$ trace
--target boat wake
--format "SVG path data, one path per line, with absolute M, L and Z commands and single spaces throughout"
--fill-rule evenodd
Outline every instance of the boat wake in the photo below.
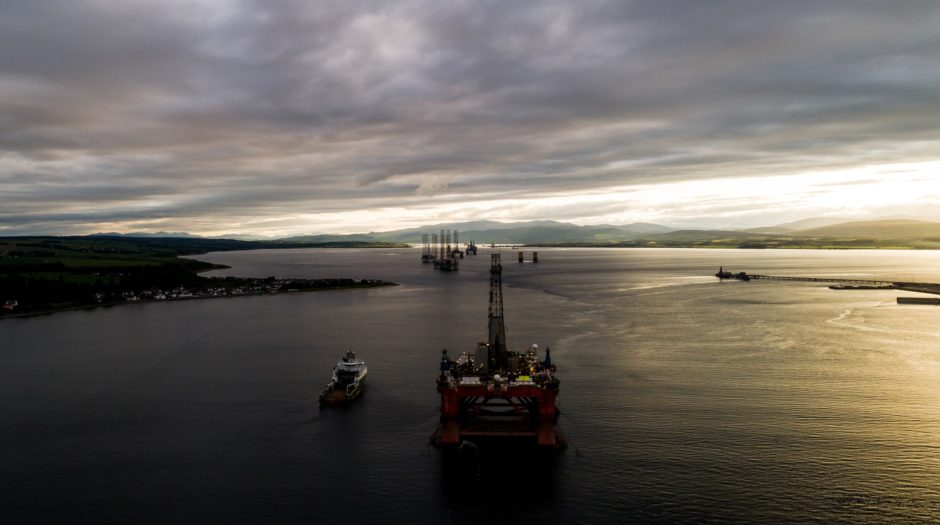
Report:
M 654 282 L 626 288 L 620 288 L 616 291 L 622 291 L 645 290 L 667 288 L 706 283 L 710 282 L 714 279 L 710 277 L 694 276 L 683 277 Z
M 829 319 L 825 322 L 832 324 L 846 327 L 868 332 L 889 332 L 892 331 L 886 328 L 868 324 L 866 318 L 861 312 L 862 308 L 848 308 L 835 318 Z

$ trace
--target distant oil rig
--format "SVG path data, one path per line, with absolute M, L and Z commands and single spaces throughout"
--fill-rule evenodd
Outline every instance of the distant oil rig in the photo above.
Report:
M 459 248 L 459 234 L 457 230 L 451 230 L 441 229 L 439 234 L 422 234 L 422 248 L 421 263 L 432 263 L 434 268 L 445 271 L 456 271 L 459 267 L 458 259 L 463 259 L 465 255 L 477 255 L 477 246 L 472 240 L 468 243 L 465 252 Z
M 440 395 L 440 423 L 431 438 L 431 443 L 440 448 L 453 450 L 468 441 L 474 444 L 528 444 L 544 450 L 559 449 L 565 447 L 565 440 L 556 426 L 559 413 L 556 403 L 560 384 L 549 348 L 545 349 L 544 358 L 539 358 L 537 345 L 533 345 L 524 352 L 512 352 L 507 349 L 504 323 L 501 279 L 502 271 L 499 254 L 491 254 L 488 324 L 488 340 L 479 343 L 475 352 L 463 352 L 453 361 L 444 349 L 442 354 L 436 388 Z
M 434 247 L 436 247 L 438 243 L 438 239 L 437 234 L 422 234 L 422 248 L 421 263 L 433 263 L 436 259 L 436 251 Z

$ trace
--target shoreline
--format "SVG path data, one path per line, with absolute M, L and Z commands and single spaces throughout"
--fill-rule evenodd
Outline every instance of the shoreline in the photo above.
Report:
M 522 244 L 510 245 L 517 249 L 524 248 L 606 248 L 629 249 L 693 249 L 712 250 L 717 249 L 740 250 L 802 250 L 825 251 L 870 251 L 874 250 L 895 251 L 938 251 L 940 248 L 934 248 L 910 246 L 831 246 L 805 245 L 763 246 L 729 245 L 661 245 L 653 246 L 622 244 L 605 244 L 597 243 L 593 244 L 577 243 L 552 243 L 538 244 Z
M 384 281 L 377 281 L 365 283 L 324 287 L 291 289 L 274 292 L 253 292 L 234 295 L 178 297 L 163 299 L 151 299 L 132 301 L 116 301 L 105 303 L 79 305 L 35 311 L 7 314 L 0 314 L 0 320 L 48 315 L 71 311 L 97 309 L 131 305 L 161 303 L 208 299 L 225 299 L 241 297 L 266 296 L 271 296 L 284 294 L 318 292 L 378 288 L 394 286 L 399 286 L 399 283 Z

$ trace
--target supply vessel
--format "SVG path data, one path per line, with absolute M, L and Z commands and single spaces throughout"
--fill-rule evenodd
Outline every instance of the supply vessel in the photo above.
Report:
M 347 351 L 345 355 L 336 365 L 333 370 L 331 379 L 319 396 L 320 406 L 344 406 L 354 400 L 362 393 L 367 372 L 367 367 L 364 361 L 356 357 L 355 352 Z

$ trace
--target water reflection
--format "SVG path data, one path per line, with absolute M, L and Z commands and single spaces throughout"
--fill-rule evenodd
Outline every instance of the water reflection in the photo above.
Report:
M 527 447 L 508 447 L 480 446 L 467 442 L 455 450 L 441 452 L 441 481 L 448 508 L 461 517 L 471 518 L 508 520 L 513 519 L 549 519 L 555 503 L 556 491 L 556 472 L 563 467 L 564 456 L 554 451 L 548 452 L 533 450 Z
M 124 521 L 480 521 L 498 516 L 521 521 L 808 522 L 934 522 L 940 520 L 940 322 L 940 307 L 897 305 L 895 291 L 836 291 L 808 283 L 720 282 L 709 277 L 720 266 L 767 274 L 846 274 L 940 282 L 940 254 L 932 252 L 845 252 L 710 250 L 540 250 L 540 264 L 505 265 L 504 289 L 509 346 L 550 345 L 562 381 L 559 402 L 570 449 L 547 462 L 507 455 L 481 456 L 475 468 L 450 470 L 438 453 L 421 454 L 439 416 L 434 380 L 441 348 L 470 351 L 486 334 L 487 256 L 465 259 L 458 273 L 434 272 L 406 250 L 292 250 L 209 254 L 202 259 L 233 266 L 223 273 L 252 276 L 382 278 L 403 284 L 394 288 L 141 305 L 0 321 L 0 469 L 0 505 L 5 521 L 86 521 L 109 515 Z M 367 392 L 346 411 L 318 411 L 317 397 L 336 359 L 351 348 L 370 364 Z

